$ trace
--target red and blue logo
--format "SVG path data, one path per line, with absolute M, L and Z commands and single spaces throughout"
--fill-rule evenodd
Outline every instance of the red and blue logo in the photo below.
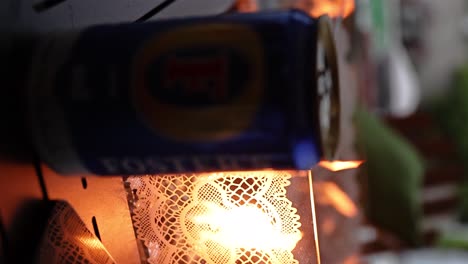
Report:
M 160 135 L 179 141 L 202 141 L 225 140 L 240 135 L 250 127 L 261 103 L 264 90 L 263 51 L 257 34 L 246 26 L 231 24 L 210 24 L 185 26 L 165 33 L 145 43 L 133 62 L 132 85 L 132 102 L 143 121 Z

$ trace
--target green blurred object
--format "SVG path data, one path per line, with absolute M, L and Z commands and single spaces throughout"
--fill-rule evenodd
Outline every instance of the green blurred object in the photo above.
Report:
M 453 139 L 456 144 L 458 153 L 466 165 L 468 161 L 468 64 L 456 72 L 454 78 L 453 86 L 448 93 L 434 108 L 433 113 L 447 134 Z
M 432 111 L 438 122 L 447 135 L 452 139 L 455 144 L 459 158 L 465 167 L 465 171 L 468 171 L 468 89 L 468 64 L 467 64 L 454 73 L 453 85 L 448 94 L 435 104 Z M 461 187 L 460 192 L 460 204 L 459 208 L 460 214 L 460 219 L 464 222 L 468 222 L 468 178 L 465 172 L 464 177 L 465 181 Z
M 364 167 L 367 171 L 367 188 L 366 213 L 371 222 L 392 233 L 413 247 L 422 243 L 420 225 L 422 217 L 421 191 L 424 168 L 422 160 L 412 146 L 388 127 L 374 115 L 363 109 L 359 109 L 356 113 L 355 117 L 357 133 L 357 142 L 362 150 L 366 160 Z
M 460 190 L 459 195 L 460 199 L 459 210 L 459 214 L 461 222 L 466 223 L 468 223 L 468 183 L 465 182 L 461 187 Z

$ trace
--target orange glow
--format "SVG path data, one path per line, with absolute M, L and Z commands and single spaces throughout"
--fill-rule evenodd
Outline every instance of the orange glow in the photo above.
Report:
M 357 264 L 361 263 L 360 259 L 358 255 L 352 255 L 348 257 L 344 260 L 343 264 Z
M 329 182 L 320 182 L 314 184 L 317 189 L 318 193 L 318 202 L 324 204 L 328 204 L 332 206 L 340 213 L 347 217 L 353 217 L 357 215 L 358 211 L 356 206 L 346 193 L 339 188 L 335 183 Z
M 335 171 L 333 172 L 344 170 L 357 168 L 365 161 L 337 161 L 339 160 L 333 161 L 328 161 L 324 160 L 319 162 L 319 166 L 323 167 L 331 171 Z
M 286 187 L 290 184 L 289 180 L 292 175 L 286 172 L 274 171 L 255 171 L 251 172 L 225 172 L 201 174 L 191 181 L 192 187 L 186 195 L 192 197 L 192 201 L 187 203 L 180 216 L 183 229 L 198 254 L 210 256 L 214 259 L 222 259 L 228 256 L 235 258 L 240 249 L 250 250 L 255 249 L 252 253 L 259 252 L 272 257 L 267 262 L 273 264 L 293 263 L 294 257 L 292 252 L 303 236 L 300 227 L 300 216 L 287 197 Z M 238 263 L 252 263 L 257 261 L 246 260 L 235 261 Z M 167 199 L 174 200 L 173 195 L 169 195 Z M 234 263 L 225 259 L 222 263 Z M 240 192 L 243 196 L 237 196 Z
M 217 231 L 210 230 L 201 232 L 199 240 L 204 241 L 215 241 L 227 248 L 255 248 L 261 250 L 283 250 L 292 251 L 302 236 L 300 232 L 288 234 L 283 232 L 279 226 L 275 226 L 267 214 L 255 206 L 249 205 L 228 210 L 218 206 L 213 203 L 205 204 L 209 209 L 206 214 L 198 216 L 193 219 L 196 224 L 208 225 Z
M 325 220 L 323 222 L 321 227 L 324 233 L 328 236 L 332 234 L 336 229 L 336 221 L 334 219 L 330 218 L 325 218 Z
M 354 0 L 312 0 L 313 4 L 311 9 L 309 11 L 310 15 L 314 17 L 318 17 L 326 14 L 329 16 L 334 18 L 339 17 L 346 17 L 350 15 L 354 11 L 355 7 Z
M 189 174 L 132 176 L 127 180 L 139 204 L 148 206 L 133 206 L 134 217 L 134 225 L 138 239 L 153 245 L 147 246 L 152 263 L 179 263 L 182 258 L 172 252 L 184 251 L 184 258 L 191 262 L 196 262 L 200 259 L 205 259 L 212 263 L 265 263 L 276 264 L 297 263 L 293 252 L 298 242 L 305 236 L 305 240 L 311 239 L 311 234 L 301 230 L 302 207 L 295 208 L 293 202 L 288 197 L 288 190 L 293 191 L 292 195 L 307 195 L 306 191 L 288 187 L 296 182 L 291 179 L 300 173 L 292 171 L 238 171 Z M 310 200 L 313 209 L 313 191 Z M 303 206 L 307 213 L 308 206 Z
M 236 3 L 236 9 L 240 12 L 254 12 L 259 10 L 258 5 L 256 0 L 238 0 Z

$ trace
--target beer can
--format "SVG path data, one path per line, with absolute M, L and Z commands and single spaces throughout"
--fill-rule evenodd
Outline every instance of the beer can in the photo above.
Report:
M 76 32 L 57 33 L 43 37 L 35 49 L 29 78 L 28 94 L 29 116 L 33 141 L 42 159 L 52 168 L 61 174 L 78 174 L 117 175 L 274 169 L 311 169 L 321 158 L 331 158 L 335 150 L 339 129 L 338 73 L 335 50 L 328 20 L 324 17 L 316 19 L 296 10 L 179 19 L 154 22 L 95 26 Z

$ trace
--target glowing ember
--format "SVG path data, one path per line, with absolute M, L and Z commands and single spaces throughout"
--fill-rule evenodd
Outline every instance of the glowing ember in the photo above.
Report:
M 365 161 L 328 161 L 324 160 L 319 162 L 319 166 L 323 167 L 331 171 L 338 171 L 357 168 Z
M 314 17 L 318 17 L 322 15 L 326 14 L 331 17 L 346 17 L 350 15 L 354 11 L 355 7 L 354 0 L 314 0 L 312 8 L 309 11 L 310 15 Z
M 352 217 L 356 216 L 358 212 L 357 208 L 353 202 L 346 193 L 339 188 L 335 183 L 329 182 L 321 182 L 313 184 L 317 188 L 318 194 L 318 202 L 324 204 L 328 204 L 332 206 L 340 213 L 347 217 Z

